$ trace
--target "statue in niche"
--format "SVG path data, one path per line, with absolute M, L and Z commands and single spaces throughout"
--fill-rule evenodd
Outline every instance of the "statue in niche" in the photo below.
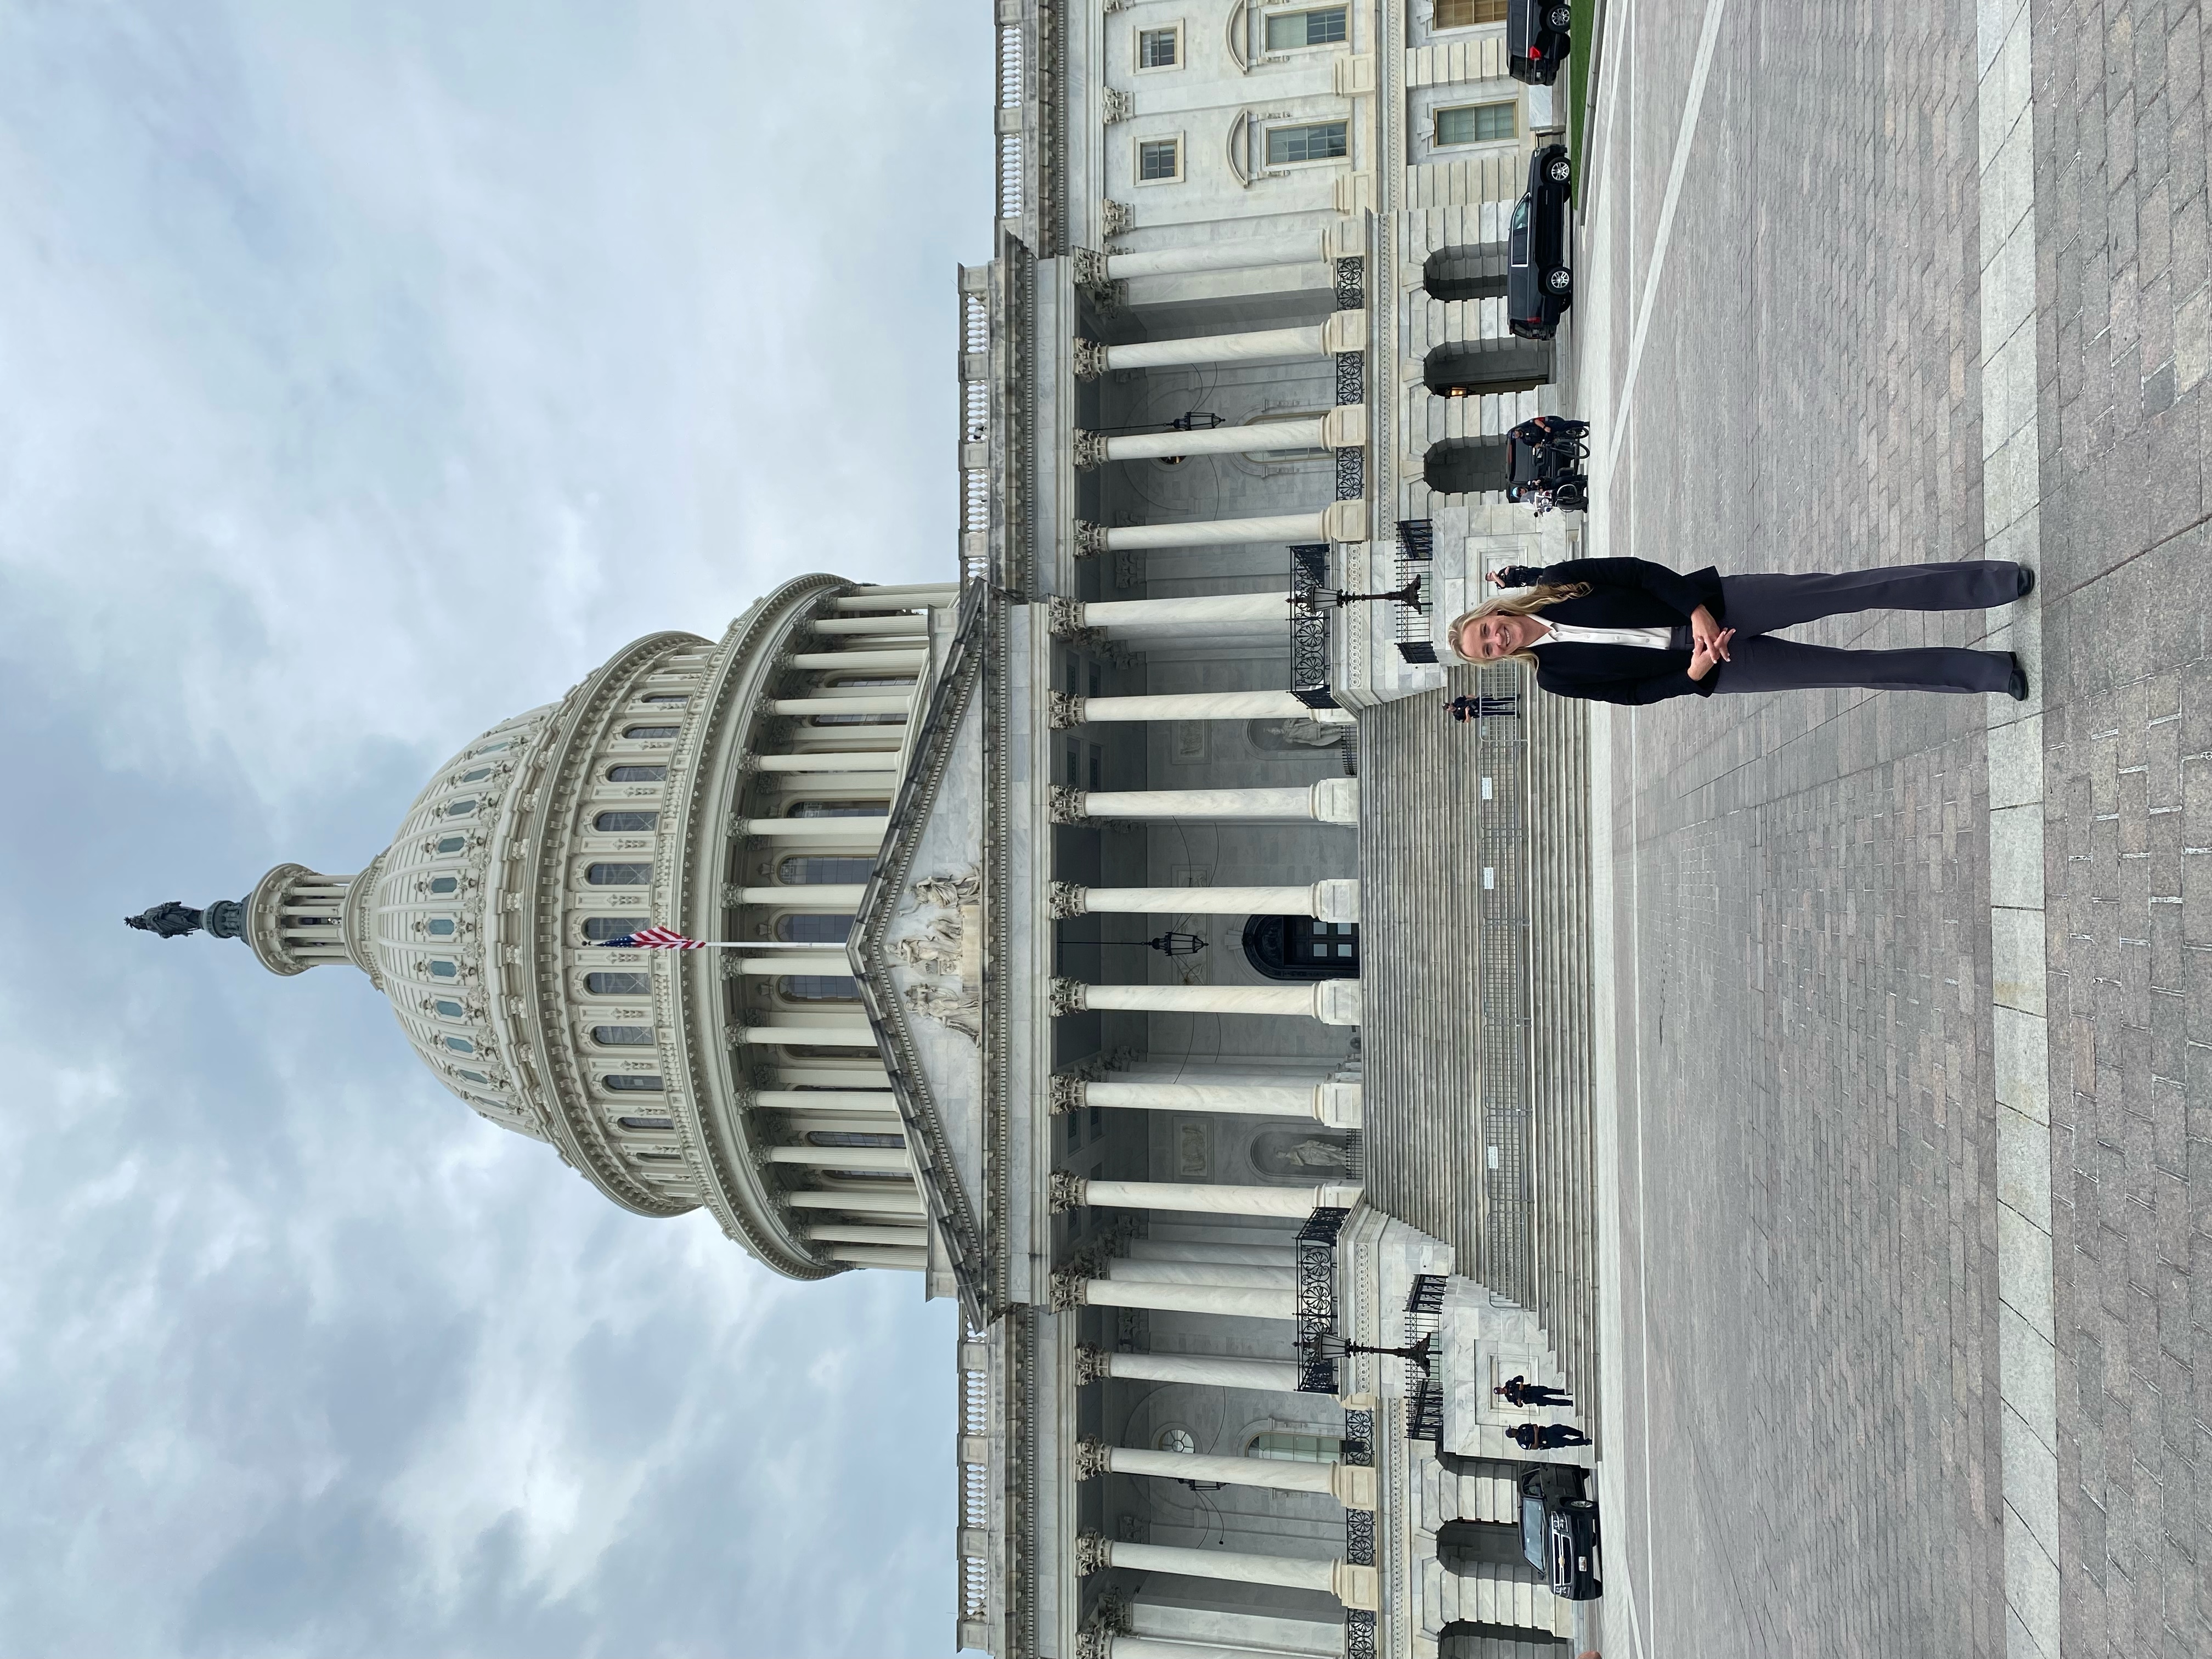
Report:
M 935 916 L 926 931 L 894 941 L 890 947 L 893 956 L 907 964 L 931 973 L 958 975 L 963 956 L 963 926 L 957 911 Z
M 1344 726 L 1327 724 L 1304 718 L 1254 720 L 1247 723 L 1247 739 L 1255 750 L 1284 753 L 1333 747 L 1343 743 L 1347 728 Z
M 1343 1176 L 1350 1170 L 1352 1152 L 1348 1139 L 1322 1136 L 1305 1131 L 1283 1128 L 1263 1131 L 1255 1137 L 1249 1154 L 1254 1169 L 1265 1176 L 1285 1180 L 1310 1180 L 1318 1176 Z
M 1286 1150 L 1288 1160 L 1301 1169 L 1323 1170 L 1341 1172 L 1348 1164 L 1346 1151 L 1341 1145 L 1309 1137 Z
M 981 872 L 972 867 L 965 872 L 926 878 L 913 883 L 911 891 L 924 903 L 942 906 L 957 911 L 961 906 L 980 902 Z
M 981 1038 L 981 1009 L 975 994 L 928 981 L 907 988 L 903 994 L 908 1005 L 916 1013 L 953 1029 L 979 1044 Z

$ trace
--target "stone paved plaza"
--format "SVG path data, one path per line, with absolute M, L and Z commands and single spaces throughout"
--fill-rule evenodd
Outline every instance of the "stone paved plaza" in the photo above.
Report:
M 1992 644 L 2042 654 L 2037 701 L 1832 692 L 1683 701 L 1596 720 L 1600 1013 L 1613 1031 L 1600 1174 L 1607 1226 L 1607 1654 L 2192 1654 L 2212 1644 L 2212 672 L 2204 467 L 2209 310 L 2203 20 L 2197 5 L 2038 0 L 2010 35 L 1998 0 L 1613 0 L 1588 153 L 1576 392 L 1604 446 L 1590 550 L 1735 573 L 2020 555 L 2040 569 L 2038 605 L 1999 612 L 1863 617 L 1804 632 L 1829 645 Z M 2016 189 L 1989 161 L 2032 88 Z

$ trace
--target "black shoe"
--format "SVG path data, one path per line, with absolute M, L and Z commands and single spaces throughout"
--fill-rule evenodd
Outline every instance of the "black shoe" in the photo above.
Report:
M 2015 599 L 2025 599 L 2033 591 L 2036 579 L 2034 570 L 2023 565 L 2018 568 Z
M 2014 701 L 2026 701 L 2029 694 L 2029 684 L 2027 672 L 2016 653 L 2008 653 L 2011 659 L 2012 665 L 2008 687 L 2008 695 Z

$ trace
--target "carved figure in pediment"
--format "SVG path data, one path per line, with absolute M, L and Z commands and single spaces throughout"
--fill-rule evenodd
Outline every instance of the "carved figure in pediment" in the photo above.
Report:
M 975 994 L 928 981 L 907 988 L 903 996 L 914 1012 L 940 1023 L 981 1043 L 981 1012 L 979 1001 Z
M 902 963 L 933 973 L 958 975 L 963 954 L 963 926 L 957 910 L 935 916 L 925 932 L 894 941 L 890 947 L 893 955 Z
M 912 891 L 922 902 L 938 905 L 956 910 L 961 906 L 980 902 L 981 891 L 981 872 L 972 866 L 966 872 L 925 878 L 912 884 Z

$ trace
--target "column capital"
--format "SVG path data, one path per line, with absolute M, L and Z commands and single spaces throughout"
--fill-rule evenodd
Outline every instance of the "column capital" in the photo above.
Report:
M 1054 1016 L 1066 1016 L 1082 1011 L 1085 1006 L 1085 993 L 1089 988 L 1084 982 L 1061 976 L 1054 976 L 1048 983 L 1048 1011 Z
M 1054 1311 L 1067 1312 L 1085 1305 L 1085 1287 L 1096 1275 L 1083 1267 L 1067 1267 L 1054 1270 L 1049 1282 L 1049 1304 Z
M 1099 556 L 1109 550 L 1106 526 L 1078 519 L 1074 525 L 1077 557 L 1083 558 Z
M 1097 250 L 1079 247 L 1070 249 L 1069 253 L 1075 285 L 1091 290 L 1103 289 L 1112 286 L 1107 270 L 1106 255 Z
M 1103 1380 L 1109 1376 L 1110 1355 L 1105 1351 L 1089 1344 L 1078 1344 L 1073 1352 L 1075 1378 L 1078 1387 Z
M 1079 1482 L 1101 1477 L 1109 1472 L 1110 1449 L 1103 1440 L 1096 1437 L 1085 1437 L 1079 1439 L 1073 1447 L 1073 1478 Z
M 1083 1109 L 1087 1103 L 1089 1080 L 1079 1076 L 1059 1074 L 1049 1079 L 1050 1109 L 1054 1115 L 1063 1115 Z
M 1106 1569 L 1112 1565 L 1112 1545 L 1096 1532 L 1086 1531 L 1079 1534 L 1074 1542 L 1074 1565 L 1077 1577 L 1087 1577 Z
M 1092 631 L 1085 623 L 1083 602 L 1066 596 L 1050 596 L 1046 603 L 1048 629 L 1054 638 L 1063 639 L 1079 636 Z
M 1089 914 L 1087 900 L 1088 890 L 1079 884 L 1054 881 L 1048 884 L 1047 895 L 1047 915 L 1054 920 L 1066 920 Z
M 1066 1170 L 1054 1170 L 1048 1176 L 1048 1195 L 1051 1210 L 1057 1214 L 1085 1206 L 1086 1182 L 1082 1178 Z
M 1105 435 L 1075 428 L 1072 434 L 1073 463 L 1079 470 L 1093 470 L 1103 465 L 1108 459 L 1108 439 Z
M 1053 731 L 1066 730 L 1085 723 L 1085 697 L 1056 691 L 1048 693 L 1050 725 Z
M 1090 380 L 1099 378 L 1108 368 L 1107 348 L 1099 343 L 1079 338 L 1073 342 L 1073 372 L 1079 380 Z
M 1054 785 L 1048 787 L 1048 813 L 1052 823 L 1063 825 L 1085 825 L 1091 821 L 1085 811 L 1086 792 L 1071 786 Z

